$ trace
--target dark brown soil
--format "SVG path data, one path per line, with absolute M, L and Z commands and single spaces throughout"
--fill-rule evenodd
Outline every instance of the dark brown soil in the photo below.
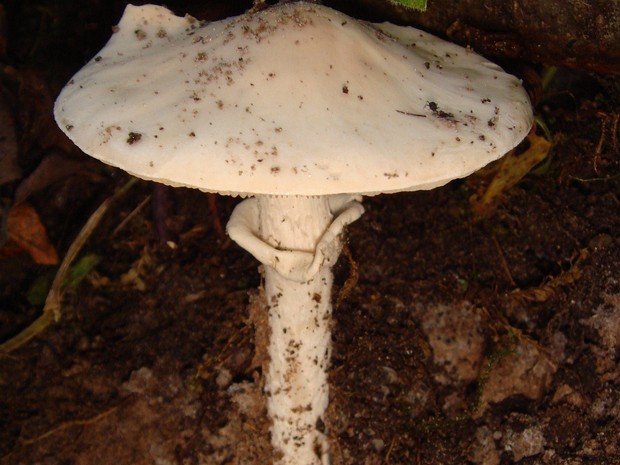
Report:
M 487 172 L 429 191 L 365 198 L 366 215 L 348 228 L 347 249 L 335 268 L 336 280 L 330 403 L 327 426 L 332 439 L 335 465 L 580 464 L 620 464 L 620 160 L 618 133 L 619 79 L 560 70 L 537 107 L 537 113 L 550 129 L 555 143 L 550 158 L 503 195 L 501 203 L 486 218 L 477 217 L 471 206 L 492 175 Z M 151 185 L 142 181 L 113 205 L 80 254 L 96 256 L 98 263 L 80 284 L 66 291 L 59 320 L 33 340 L 0 359 L 0 465 L 166 465 L 269 465 L 271 454 L 261 386 L 261 358 L 255 355 L 255 324 L 260 315 L 258 262 L 230 241 L 217 235 L 208 195 L 185 189 L 172 190 L 172 208 L 164 222 L 177 247 L 159 243 L 150 206 L 136 209 L 151 193 Z M 95 163 L 34 191 L 30 197 L 61 257 L 97 205 L 128 180 L 127 175 Z M 25 253 L 0 256 L 0 334 L 5 341 L 37 318 L 43 306 L 27 299 L 35 281 L 54 275 L 55 267 L 36 265 Z M 22 168 L 27 175 L 52 152 L 86 160 L 79 152 L 58 142 L 41 143 L 41 134 L 23 122 L 28 110 L 13 108 L 17 116 Z M 59 82 L 44 79 L 53 94 L 80 63 L 59 72 L 39 55 L 42 51 L 29 43 L 40 62 L 28 65 Z M 19 74 L 24 72 L 22 44 L 10 43 L 5 59 Z M 23 96 L 5 69 L 4 88 L 11 102 L 29 102 Z M 224 222 L 238 199 L 218 197 L 219 218 Z M 0 186 L 3 199 L 12 199 L 19 182 Z M 85 41 L 84 57 L 97 49 Z M 6 37 L 26 39 L 15 29 Z

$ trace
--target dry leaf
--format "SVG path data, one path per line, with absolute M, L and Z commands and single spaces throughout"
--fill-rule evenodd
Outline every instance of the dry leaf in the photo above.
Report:
M 20 182 L 15 192 L 14 203 L 20 203 L 27 199 L 32 193 L 37 192 L 55 183 L 76 175 L 81 175 L 85 174 L 90 176 L 97 181 L 103 178 L 96 174 L 94 167 L 97 166 L 90 158 L 77 159 L 71 158 L 56 150 L 52 150 L 52 152 L 46 155 L 33 172 Z
M 57 147 L 66 152 L 73 151 L 73 145 L 64 135 L 55 122 L 52 111 L 54 100 L 47 82 L 39 70 L 26 68 L 17 71 L 19 86 L 20 118 L 21 126 L 24 130 L 24 138 L 25 146 L 21 148 L 26 152 L 32 147 L 28 144 L 35 144 L 44 149 Z
M 50 243 L 45 229 L 36 210 L 29 203 L 22 203 L 12 207 L 9 211 L 8 216 L 8 243 L 0 249 L 5 253 L 16 246 L 21 250 L 27 252 L 36 263 L 46 265 L 55 265 L 59 263 L 59 259 L 54 246 Z
M 10 182 L 21 177 L 21 171 L 18 165 L 17 160 L 18 150 L 15 132 L 15 127 L 13 115 L 6 99 L 3 94 L 3 90 L 0 86 L 0 185 Z
M 0 4 L 0 60 L 4 61 L 6 60 L 7 50 L 8 49 L 7 32 L 8 27 L 5 8 L 3 4 Z
M 472 201 L 472 206 L 474 210 L 479 216 L 484 217 L 489 215 L 502 197 L 502 195 L 515 185 L 537 165 L 547 157 L 550 151 L 552 144 L 545 138 L 536 134 L 534 127 L 527 136 L 529 147 L 526 151 L 517 154 L 515 150 L 511 151 L 502 159 L 496 172 L 491 182 L 486 190 L 479 200 Z
M 582 264 L 589 255 L 588 249 L 585 248 L 581 250 L 577 259 L 568 270 L 562 272 L 555 276 L 548 276 L 542 285 L 527 289 L 517 289 L 510 294 L 515 298 L 524 302 L 545 302 L 556 294 L 557 289 L 564 286 L 568 286 L 574 283 L 582 277 Z

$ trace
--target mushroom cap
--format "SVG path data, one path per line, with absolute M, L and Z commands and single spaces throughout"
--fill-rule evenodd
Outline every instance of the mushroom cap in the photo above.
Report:
M 55 103 L 55 117 L 61 128 L 86 153 L 137 176 L 167 184 L 229 194 L 323 195 L 345 193 L 371 194 L 432 188 L 469 174 L 506 153 L 525 136 L 533 121 L 530 102 L 518 79 L 473 52 L 410 27 L 361 22 L 329 8 L 309 3 L 285 3 L 261 11 L 206 24 L 189 17 L 178 17 L 165 8 L 152 5 L 128 6 L 108 45 L 68 82 Z

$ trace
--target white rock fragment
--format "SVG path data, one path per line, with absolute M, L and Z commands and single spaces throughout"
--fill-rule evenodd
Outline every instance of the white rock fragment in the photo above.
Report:
M 620 368 L 616 361 L 616 355 L 620 349 L 620 295 L 604 295 L 605 303 L 596 308 L 593 315 L 589 318 L 581 320 L 580 323 L 593 329 L 598 333 L 599 339 L 599 344 L 591 344 L 591 348 L 595 355 L 597 373 L 601 375 L 604 380 L 609 381 L 615 380 L 620 378 Z
M 502 442 L 505 450 L 511 453 L 514 462 L 518 462 L 524 458 L 543 453 L 546 442 L 542 431 L 538 425 L 526 428 L 520 432 L 516 432 L 509 428 L 504 435 Z
M 153 381 L 153 373 L 151 369 L 147 367 L 142 367 L 132 372 L 128 380 L 121 385 L 122 389 L 130 393 L 135 394 L 144 394 L 152 385 Z
M 479 417 L 488 409 L 490 405 L 499 403 L 513 396 L 521 396 L 535 401 L 540 400 L 551 384 L 557 367 L 547 352 L 533 341 L 524 336 L 515 339 L 513 347 L 504 355 L 499 357 L 495 363 L 490 367 L 489 375 L 483 384 L 480 399 L 480 406 L 474 413 L 474 417 Z
M 479 373 L 485 348 L 485 337 L 482 331 L 488 318 L 487 313 L 466 303 L 458 306 L 439 305 L 428 308 L 422 314 L 422 328 L 428 338 L 428 342 L 433 352 L 433 362 L 443 369 L 435 375 L 436 380 L 443 384 L 449 384 L 450 382 L 467 383 L 475 380 L 479 377 Z

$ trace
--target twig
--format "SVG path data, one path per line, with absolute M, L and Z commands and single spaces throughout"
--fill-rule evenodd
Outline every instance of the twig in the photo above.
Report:
M 29 446 L 54 435 L 55 434 L 74 426 L 86 426 L 91 425 L 109 416 L 117 411 L 121 406 L 134 397 L 132 394 L 122 400 L 116 405 L 88 419 L 64 421 L 50 430 L 38 436 L 27 439 L 18 438 L 16 447 L 0 458 L 2 463 L 19 450 L 20 448 Z
M 145 199 L 126 216 L 113 231 L 109 237 L 113 238 L 133 219 L 145 206 L 151 199 L 151 197 L 149 194 Z
M 350 293 L 356 285 L 358 281 L 359 277 L 359 271 L 358 266 L 356 261 L 354 260 L 347 242 L 344 242 L 342 249 L 342 253 L 346 258 L 348 262 L 350 271 L 349 274 L 338 295 L 336 301 L 334 308 L 338 309 L 343 301 L 348 297 Z
M 389 462 L 389 458 L 392 451 L 394 447 L 396 440 L 396 438 L 392 438 L 390 445 L 386 454 L 382 462 L 383 465 L 387 465 Z
M 59 425 L 36 437 L 28 439 L 21 439 L 19 444 L 27 446 L 31 445 L 64 430 L 74 426 L 86 426 L 95 423 L 117 411 L 119 407 L 124 401 L 120 404 L 102 412 L 91 418 L 78 420 L 71 420 L 60 423 Z
M 593 162 L 593 167 L 596 174 L 599 175 L 599 166 L 598 166 L 602 156 L 602 152 L 604 143 L 607 138 L 608 126 L 609 119 L 611 121 L 611 143 L 613 148 L 616 153 L 618 152 L 617 137 L 617 129 L 620 118 L 620 114 L 616 113 L 609 115 L 603 112 L 600 112 L 596 115 L 601 118 L 601 134 L 595 150 L 595 154 Z
M 575 176 L 569 176 L 569 179 L 583 183 L 600 182 L 604 182 L 614 180 L 620 178 L 620 173 L 619 173 L 605 177 L 585 178 L 583 178 Z
M 514 280 L 510 271 L 509 267 L 502 250 L 497 239 L 493 233 L 492 239 L 496 248 L 497 252 L 499 256 L 500 262 L 505 273 L 507 278 L 508 278 L 509 282 L 513 287 L 517 286 Z
M 20 347 L 43 331 L 53 322 L 59 321 L 61 314 L 61 303 L 64 292 L 63 284 L 74 260 L 112 203 L 123 195 L 137 182 L 137 178 L 132 178 L 114 194 L 106 199 L 95 211 L 86 222 L 68 249 L 52 283 L 45 302 L 42 315 L 17 335 L 0 345 L 0 356 L 5 356 L 16 348 Z
M 212 224 L 215 232 L 218 238 L 223 242 L 227 239 L 227 236 L 224 228 L 222 225 L 219 215 L 219 210 L 217 204 L 217 199 L 216 194 L 210 193 L 207 194 L 208 198 L 208 207 L 212 217 Z

